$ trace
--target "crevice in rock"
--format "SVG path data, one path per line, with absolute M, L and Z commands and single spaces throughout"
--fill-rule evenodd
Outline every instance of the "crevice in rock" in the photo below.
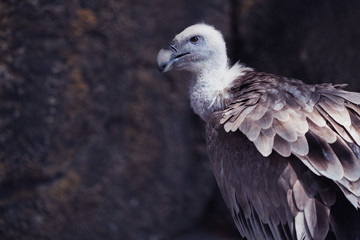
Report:
M 0 198 L 0 199 L 9 198 L 15 194 L 22 191 L 31 191 L 38 187 L 42 185 L 48 185 L 52 184 L 60 179 L 61 179 L 66 175 L 62 172 L 58 172 L 53 176 L 49 177 L 31 178 L 23 178 L 16 181 L 6 182 L 2 183 L 0 186 L 1 191 Z

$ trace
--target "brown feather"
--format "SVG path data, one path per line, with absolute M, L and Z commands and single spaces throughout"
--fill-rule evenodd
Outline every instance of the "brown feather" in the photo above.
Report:
M 295 153 L 294 155 L 301 160 L 304 165 L 312 171 L 312 173 L 316 174 L 318 176 L 322 176 L 322 175 L 316 167 L 317 166 L 314 166 L 310 163 L 308 158 L 306 157 L 308 156 L 301 156 Z
M 251 111 L 257 106 L 254 105 L 252 106 L 250 106 L 244 109 L 237 118 L 234 122 L 233 126 L 232 124 L 230 130 L 234 132 L 238 129 L 240 125 Z
M 227 114 L 223 114 L 221 120 L 220 119 L 220 124 L 223 124 L 229 120 L 232 116 L 233 115 Z
M 239 130 L 245 134 L 248 138 L 251 142 L 252 141 L 256 140 L 259 136 L 261 128 L 257 123 L 252 121 L 249 119 L 245 119 L 241 124 L 239 127 Z
M 287 97 L 286 100 L 287 107 L 288 106 L 292 109 L 296 111 L 300 111 L 301 110 L 301 106 L 299 105 L 295 99 L 296 98 L 291 97 Z
M 330 128 L 326 126 L 322 127 L 320 127 L 317 125 L 312 122 L 314 121 L 309 120 L 308 123 L 311 130 L 314 134 L 319 136 L 325 140 L 325 141 L 329 143 L 333 143 L 337 140 L 337 136 L 335 132 L 330 129 Z
M 274 111 L 278 111 L 282 110 L 285 105 L 283 102 L 275 102 L 272 107 L 272 108 Z
M 255 190 L 253 191 L 252 192 L 252 202 L 256 212 L 260 218 L 264 223 L 268 223 L 268 217 L 265 213 L 264 207 L 262 203 L 262 199 L 260 197 L 258 193 L 259 192 Z
M 318 111 L 322 114 L 320 115 L 324 116 L 329 123 L 331 127 L 333 127 L 335 130 L 345 141 L 349 142 L 353 142 L 352 138 L 349 135 L 343 127 L 336 122 L 330 117 L 327 117 L 327 115 L 324 111 L 323 109 L 319 108 Z
M 297 207 L 296 208 L 293 196 L 293 190 L 290 190 L 290 188 L 287 192 L 287 202 L 289 205 L 289 207 L 293 216 L 296 216 L 297 215 L 299 211 Z
M 272 151 L 274 142 L 274 137 L 270 137 L 262 134 L 260 134 L 256 140 L 255 139 L 254 144 L 258 150 L 262 155 L 266 157 L 270 155 Z
M 275 151 L 279 153 L 281 156 L 285 157 L 289 157 L 291 154 L 291 147 L 289 143 L 284 139 L 278 135 L 277 134 L 274 138 L 274 147 L 273 147 Z
M 327 142 L 322 139 L 318 137 L 312 132 L 307 132 L 306 136 L 309 146 L 309 153 L 306 157 L 313 166 L 322 174 L 330 179 L 339 180 L 344 177 L 344 171 L 342 166 L 338 158 L 331 148 Z
M 244 191 L 240 191 L 236 193 L 236 198 L 241 207 L 243 212 L 244 212 L 246 218 L 249 218 L 251 215 L 251 210 L 248 199 L 247 198 Z
M 311 200 L 307 202 L 304 213 L 306 222 L 306 224 L 313 239 L 325 239 L 329 230 L 329 216 L 330 212 L 329 208 L 319 203 L 319 201 L 315 199 L 311 199 Z
M 272 111 L 267 111 L 263 116 L 262 118 L 256 121 L 261 127 L 262 129 L 266 129 L 270 127 L 273 123 L 273 116 Z
M 270 238 L 268 239 L 287 238 L 324 239 L 329 229 L 329 209 L 335 202 L 337 184 L 348 200 L 356 207 L 360 207 L 360 149 L 359 145 L 360 139 L 360 108 L 352 103 L 360 101 L 360 94 L 349 94 L 328 84 L 310 86 L 298 81 L 263 73 L 250 72 L 236 82 L 230 92 L 234 97 L 222 113 L 222 117 L 215 124 L 223 124 L 225 131 L 216 129 L 218 136 L 208 136 L 209 153 L 213 166 L 218 166 L 221 158 L 221 170 L 214 167 L 214 173 L 221 188 L 226 188 L 222 192 L 231 211 L 239 230 L 243 236 L 249 239 Z M 333 184 L 328 188 L 320 186 L 322 181 Z M 243 134 L 237 132 L 238 128 Z
M 320 127 L 324 127 L 326 124 L 326 122 L 323 117 L 319 114 L 318 110 L 314 108 L 312 112 L 307 113 L 306 117 L 309 119 L 318 126 Z
M 327 94 L 321 98 L 321 102 L 326 104 L 326 105 L 331 107 L 331 108 L 336 110 L 339 111 L 343 111 L 344 109 L 344 99 L 334 96 Z
M 265 114 L 267 111 L 269 109 L 261 104 L 258 104 L 254 110 L 251 114 L 251 115 L 247 117 L 251 118 L 254 121 L 261 119 Z
M 309 197 L 307 195 L 303 187 L 299 181 L 296 181 L 293 187 L 293 197 L 295 205 L 298 211 L 303 211 L 307 202 Z
M 352 92 L 341 90 L 338 91 L 334 93 L 334 94 L 347 100 L 351 102 L 359 105 L 360 103 L 360 94 L 356 92 Z
M 274 137 L 276 133 L 275 132 L 271 127 L 266 129 L 261 129 L 261 133 L 265 135 L 266 136 L 270 137 Z
M 292 153 L 297 154 L 301 156 L 304 156 L 308 154 L 309 150 L 308 142 L 304 136 L 299 136 L 301 137 L 298 137 L 297 141 L 294 142 L 289 145 L 291 145 L 291 149 Z
M 280 121 L 285 122 L 289 120 L 290 116 L 288 112 L 287 111 L 283 111 L 281 110 L 279 111 L 273 111 L 273 117 L 279 120 Z
M 273 123 L 273 127 L 275 132 L 281 137 L 287 141 L 292 142 L 296 141 L 297 139 L 297 134 L 295 129 L 293 125 L 291 125 L 290 121 L 285 122 L 281 122 L 277 120 L 274 120 Z
M 307 239 L 311 239 L 310 235 L 309 237 L 306 231 L 305 221 L 304 214 L 303 212 L 298 212 L 298 215 L 295 216 L 295 223 L 296 235 L 296 239 L 302 239 L 300 240 Z
M 291 122 L 289 120 L 289 125 L 292 121 L 293 127 L 295 127 L 297 133 L 301 135 L 304 135 L 307 131 L 308 133 L 309 128 L 308 123 L 306 120 L 305 115 L 304 115 L 300 117 L 302 118 L 292 119 L 291 118 Z
M 316 228 L 317 224 L 317 218 L 318 216 L 316 214 L 315 199 L 309 199 L 306 203 L 305 207 L 304 208 L 304 215 L 306 223 L 306 227 L 307 226 L 312 237 L 314 238 Z
M 354 207 L 360 208 L 360 198 L 359 200 L 360 192 L 360 179 L 357 180 L 352 182 L 348 181 L 344 178 L 338 182 L 338 183 L 343 186 L 351 193 L 357 197 L 358 205 Z
M 306 111 L 307 112 L 312 112 L 313 110 L 313 106 L 304 101 L 302 101 L 299 99 L 295 99 L 295 100 L 297 103 L 298 104 L 301 106 L 302 110 Z
M 355 105 L 348 102 L 345 102 L 345 106 L 349 109 L 352 109 L 356 114 L 358 118 L 360 115 L 360 109 L 358 105 Z
M 351 125 L 345 129 L 347 129 L 347 130 L 358 145 L 360 145 L 360 120 L 358 116 L 354 113 L 350 111 L 349 113 L 351 121 Z
M 317 92 L 312 91 L 309 102 L 309 104 L 313 106 L 318 103 L 318 102 L 320 98 L 320 94 Z
M 340 110 L 333 108 L 334 107 L 329 105 L 325 102 L 320 100 L 319 105 L 324 111 L 327 114 L 339 124 L 343 126 L 350 126 L 351 122 L 350 117 L 348 111 L 343 106 L 341 110 Z
M 240 113 L 239 115 L 235 116 L 236 117 L 233 122 L 232 127 L 231 125 L 230 131 L 234 132 L 238 130 L 241 125 L 242 123 L 243 125 L 244 119 L 245 118 L 240 117 Z
M 345 102 L 344 99 L 338 96 L 331 93 L 324 93 L 321 95 L 328 99 L 334 102 L 339 105 L 344 105 Z

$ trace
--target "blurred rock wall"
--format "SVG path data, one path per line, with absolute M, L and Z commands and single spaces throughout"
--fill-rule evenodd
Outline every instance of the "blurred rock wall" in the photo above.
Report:
M 202 21 L 214 25 L 224 33 L 232 61 L 240 60 L 259 70 L 300 78 L 308 82 L 324 82 L 349 83 L 352 90 L 360 90 L 360 31 L 358 27 L 360 20 L 360 2 L 353 0 L 345 1 L 227 0 L 170 1 L 112 0 L 103 1 L 89 0 L 62 1 L 58 0 L 31 0 L 27 1 L 1 0 L 0 5 L 0 239 L 88 239 L 147 239 L 151 240 L 166 239 L 190 240 L 195 239 L 238 239 L 240 235 L 234 229 L 217 190 L 206 155 L 204 143 L 204 125 L 189 107 L 188 92 L 189 74 L 176 72 L 162 75 L 157 71 L 155 61 L 158 50 L 172 39 L 174 35 L 187 26 Z

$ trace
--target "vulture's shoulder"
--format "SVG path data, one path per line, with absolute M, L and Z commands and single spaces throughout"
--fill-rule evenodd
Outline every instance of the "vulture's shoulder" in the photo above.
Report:
M 236 80 L 229 91 L 233 97 L 225 109 L 214 113 L 207 124 L 207 132 L 208 150 L 213 165 L 218 165 L 217 180 L 220 186 L 223 181 L 223 194 L 230 208 L 234 208 L 231 191 L 238 195 L 241 208 L 246 210 L 245 215 L 253 216 L 252 211 L 262 223 L 267 221 L 268 216 L 274 216 L 290 225 L 295 222 L 295 229 L 306 229 L 310 235 L 317 233 L 309 231 L 309 226 L 303 227 L 318 217 L 306 219 L 309 215 L 296 223 L 295 212 L 307 207 L 317 208 L 319 215 L 328 216 L 330 207 L 334 201 L 332 193 L 320 190 L 323 184 L 309 184 L 319 178 L 338 187 L 355 208 L 360 208 L 360 106 L 360 94 L 343 90 L 345 85 L 322 84 L 314 85 L 309 85 L 297 80 L 259 72 L 250 72 Z M 285 198 L 284 213 L 292 215 L 293 219 L 276 214 L 268 212 L 263 213 L 264 208 L 249 210 L 248 202 L 254 204 L 257 200 L 253 193 L 244 193 L 242 188 L 236 191 L 237 184 L 244 188 L 247 173 L 251 174 L 251 164 L 258 164 L 258 169 L 266 169 L 252 173 L 268 180 L 275 177 L 274 186 L 283 181 L 288 182 L 288 191 L 293 193 L 291 200 Z M 278 191 L 264 184 L 268 190 L 267 195 L 271 197 L 271 192 L 276 195 Z M 303 168 L 300 175 L 311 176 L 306 180 L 300 180 L 298 168 Z M 315 201 L 314 195 L 321 196 L 319 202 Z M 326 230 L 325 225 L 316 227 L 322 228 L 322 235 Z M 245 203 L 241 203 L 241 199 L 246 199 Z M 250 182 L 248 184 L 253 185 L 258 183 Z M 241 197 L 239 193 L 247 195 Z M 315 227 L 310 229 L 315 232 Z M 230 174 L 224 174 L 227 170 Z

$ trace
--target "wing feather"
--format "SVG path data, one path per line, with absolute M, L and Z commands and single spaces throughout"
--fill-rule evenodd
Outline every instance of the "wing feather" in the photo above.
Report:
M 289 142 L 293 142 L 297 140 L 297 135 L 295 126 L 294 126 L 292 121 L 283 122 L 276 120 L 273 123 L 272 127 L 273 127 L 277 135 L 278 135 L 284 139 Z
M 337 134 L 326 125 L 326 126 L 321 127 L 314 123 L 314 122 L 310 120 L 308 121 L 309 127 L 314 134 L 322 138 L 327 142 L 330 143 L 334 143 L 337 139 Z
M 355 207 L 360 208 L 360 94 L 346 91 L 337 86 L 325 84 L 311 86 L 292 79 L 281 78 L 267 74 L 254 74 L 236 83 L 232 89 L 235 97 L 221 114 L 217 123 L 222 125 L 225 131 L 234 134 L 240 132 L 246 136 L 248 141 L 262 158 L 264 162 L 270 161 L 274 165 L 274 159 L 291 159 L 292 163 L 298 162 L 313 177 L 320 176 L 338 186 L 350 203 Z M 266 183 L 264 188 L 254 185 L 257 181 L 247 179 L 247 172 L 230 174 L 229 181 L 235 181 L 236 176 L 243 176 L 241 182 L 232 182 L 241 185 L 244 189 L 240 190 L 235 187 L 236 198 L 230 198 L 230 203 L 233 207 L 235 214 L 240 207 L 244 214 L 233 218 L 240 222 L 238 226 L 243 235 L 250 238 L 278 238 L 283 239 L 295 236 L 299 239 L 324 239 L 329 229 L 329 207 L 334 204 L 335 198 L 332 190 L 324 188 L 309 181 L 300 180 L 298 175 L 294 178 L 287 175 L 288 182 L 280 180 L 275 185 L 280 186 L 280 190 L 276 191 Z M 260 177 L 271 179 L 271 175 L 264 176 L 259 174 L 257 180 L 261 181 Z M 258 165 L 246 169 L 260 169 Z M 238 165 L 244 167 L 245 163 L 239 161 Z M 245 146 L 242 151 L 250 151 Z M 241 155 L 242 159 L 246 159 L 246 155 Z M 239 147 L 244 143 L 233 145 Z M 254 164 L 249 160 L 247 164 Z M 234 167 L 228 166 L 229 170 Z M 266 165 L 271 163 L 261 163 Z M 248 185 L 253 187 L 243 187 Z
M 273 147 L 274 142 L 274 138 L 272 137 L 267 136 L 263 134 L 260 134 L 254 142 L 255 145 L 259 152 L 264 156 L 268 156 L 271 154 Z
M 246 119 L 240 124 L 239 129 L 241 131 L 247 136 L 250 141 L 255 141 L 259 136 L 261 130 L 261 126 L 255 122 L 254 122 L 249 119 Z
M 307 195 L 301 183 L 297 180 L 293 186 L 293 190 L 292 191 L 295 204 L 297 211 L 303 211 L 307 202 L 309 197 Z
M 262 155 L 268 157 L 274 151 L 287 158 L 292 154 L 296 155 L 315 175 L 322 175 L 333 180 L 339 185 L 346 189 L 353 188 L 352 182 L 357 181 L 360 177 L 360 124 L 360 94 L 346 91 L 337 86 L 326 84 L 310 86 L 291 79 L 271 77 L 273 79 L 262 82 L 252 78 L 252 82 L 246 82 L 247 88 L 238 87 L 235 100 L 226 109 L 220 122 L 224 126 L 226 131 L 234 131 L 239 130 L 244 133 Z M 357 203 L 356 207 L 360 205 L 360 194 L 356 195 Z M 338 183 L 342 178 L 344 183 Z
M 308 113 L 307 113 L 306 117 L 309 119 L 318 126 L 321 127 L 327 126 L 326 125 L 326 121 L 319 113 L 317 109 L 313 109 L 313 111 Z
M 273 149 L 282 156 L 285 157 L 289 157 L 291 154 L 291 150 L 290 143 L 278 135 L 277 134 L 274 138 L 274 145 Z
M 349 112 L 349 114 L 351 121 L 351 125 L 346 127 L 347 132 L 348 132 L 357 144 L 358 145 L 360 145 L 360 121 L 359 117 L 354 114 L 355 113 Z
M 300 240 L 309 239 L 310 239 L 307 235 L 306 230 L 304 218 L 304 214 L 303 212 L 299 212 L 295 217 L 295 223 L 296 235 L 296 239 Z
M 360 93 L 355 92 L 351 92 L 342 90 L 339 90 L 332 94 L 338 96 L 348 101 L 358 105 L 360 104 Z
M 272 111 L 268 111 L 262 116 L 263 117 L 259 119 L 255 122 L 260 125 L 262 129 L 266 129 L 270 128 L 273 123 L 273 113 Z
M 295 142 L 291 143 L 291 152 L 298 155 L 303 156 L 307 155 L 309 151 L 309 148 L 307 140 L 305 136 L 300 136 Z
M 262 118 L 266 113 L 268 109 L 267 108 L 267 107 L 260 104 L 259 105 L 258 104 L 252 113 L 249 117 L 254 121 L 256 121 Z
M 323 109 L 323 112 L 333 119 L 339 124 L 340 124 L 344 126 L 350 126 L 351 124 L 351 120 L 348 112 L 344 107 L 340 109 L 332 108 L 334 107 L 327 104 L 327 103 L 323 101 L 319 101 L 319 107 Z
M 276 134 L 277 133 L 273 130 L 274 129 L 270 127 L 266 129 L 261 129 L 261 133 L 266 136 L 271 137 L 273 138 Z
M 306 206 L 304 208 L 304 216 L 306 223 L 307 228 L 308 228 L 311 235 L 314 239 L 315 231 L 316 229 L 318 216 L 316 215 L 317 211 L 315 204 L 315 199 L 311 199 L 306 202 Z
M 331 179 L 336 180 L 341 180 L 344 176 L 344 171 L 342 166 L 337 156 L 334 152 L 330 146 L 326 141 L 312 133 L 313 132 L 308 132 L 306 135 L 309 145 L 309 153 L 305 156 L 311 164 L 323 175 Z
M 345 102 L 345 106 L 350 109 L 354 111 L 357 115 L 358 116 L 360 116 L 360 107 L 358 105 L 352 104 L 348 102 Z
M 359 179 L 360 177 L 360 165 L 359 160 L 351 149 L 342 138 L 338 137 L 337 136 L 337 140 L 331 145 L 331 147 L 337 156 L 342 156 L 339 159 L 344 170 L 344 177 L 349 180 L 351 181 L 355 181 Z
M 322 99 L 321 103 L 322 102 L 328 106 L 329 107 L 333 109 L 335 109 L 339 111 L 343 111 L 344 109 L 344 99 L 333 96 L 329 94 L 324 94 L 326 95 L 323 95 Z
M 329 123 L 330 127 L 334 128 L 335 132 L 342 137 L 345 141 L 349 142 L 353 142 L 351 138 L 346 130 L 343 126 L 338 124 L 333 118 L 329 117 L 327 117 L 327 114 L 323 111 L 325 110 L 318 108 L 319 111 Z
M 273 117 L 282 122 L 285 122 L 289 120 L 290 118 L 290 116 L 288 112 L 286 111 L 273 111 Z
M 300 116 L 302 117 L 296 118 L 292 118 L 290 124 L 292 124 L 296 131 L 298 136 L 303 136 L 307 131 L 308 133 L 309 128 L 308 123 L 306 120 L 306 119 L 305 115 Z

